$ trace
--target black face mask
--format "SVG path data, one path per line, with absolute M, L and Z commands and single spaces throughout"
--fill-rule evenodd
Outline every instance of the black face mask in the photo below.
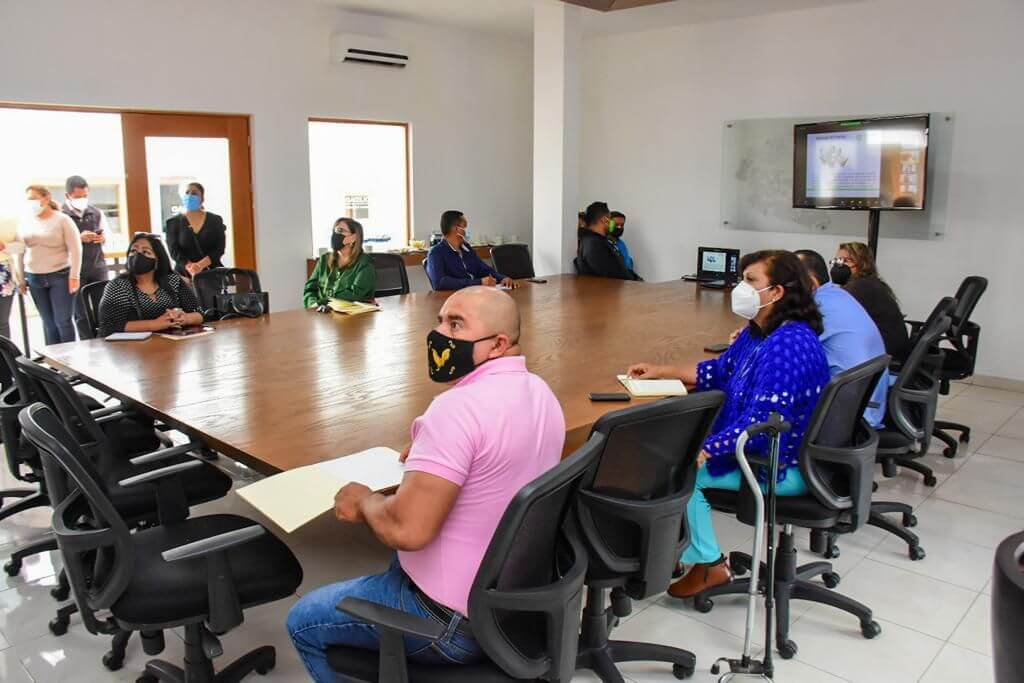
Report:
M 152 272 L 155 268 L 157 264 L 156 259 L 137 252 L 133 252 L 128 255 L 126 263 L 127 272 L 133 275 L 140 275 Z
M 852 274 L 850 267 L 841 262 L 837 262 L 832 265 L 829 273 L 832 282 L 839 286 L 844 286 L 850 281 Z
M 436 382 L 445 383 L 457 380 L 469 374 L 478 367 L 474 362 L 473 353 L 476 343 L 497 337 L 492 335 L 478 339 L 474 341 L 451 338 L 435 330 L 430 332 L 427 339 L 429 377 Z
M 332 250 L 336 252 L 342 250 L 344 246 L 344 240 L 346 236 L 340 233 L 334 232 L 331 236 L 331 246 Z

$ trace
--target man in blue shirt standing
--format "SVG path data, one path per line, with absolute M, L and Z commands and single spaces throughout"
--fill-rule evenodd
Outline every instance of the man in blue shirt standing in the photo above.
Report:
M 815 300 L 823 317 L 824 330 L 820 337 L 832 376 L 885 354 L 885 346 L 876 324 L 857 300 L 842 288 L 830 281 L 827 265 L 821 255 L 811 250 L 797 250 L 796 254 L 807 269 L 815 289 Z M 870 426 L 877 429 L 883 426 L 885 414 L 889 377 L 887 372 L 875 388 L 864 416 Z
M 444 239 L 430 250 L 426 262 L 426 271 L 432 287 L 435 291 L 458 290 L 466 287 L 479 285 L 490 286 L 500 285 L 514 288 L 516 284 L 513 280 L 501 274 L 482 260 L 476 252 L 466 241 L 467 219 L 461 211 L 450 210 L 442 214 L 440 226 Z

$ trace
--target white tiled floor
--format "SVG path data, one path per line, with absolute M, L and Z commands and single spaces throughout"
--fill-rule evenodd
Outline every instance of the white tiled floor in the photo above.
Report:
M 888 481 L 879 475 L 878 499 L 906 501 L 916 507 L 925 560 L 910 562 L 904 544 L 874 527 L 840 539 L 841 557 L 834 562 L 843 579 L 837 590 L 871 605 L 884 631 L 876 640 L 864 640 L 855 619 L 827 607 L 795 603 L 791 636 L 800 648 L 795 660 L 776 659 L 776 680 L 791 683 L 885 682 L 980 683 L 992 680 L 988 593 L 993 549 L 1006 536 L 1024 527 L 1020 490 L 1024 477 L 1024 394 L 960 384 L 941 403 L 940 418 L 966 422 L 975 428 L 971 442 L 953 462 L 943 457 L 938 443 L 926 459 L 940 481 L 935 489 L 924 486 L 919 475 L 908 472 Z M 106 639 L 90 636 L 75 618 L 67 635 L 57 638 L 45 627 L 56 606 L 48 592 L 61 563 L 54 553 L 28 559 L 20 577 L 0 577 L 0 681 L 15 683 L 34 681 L 134 681 L 147 659 L 136 640 L 131 643 L 124 669 L 115 674 L 104 670 L 99 659 L 108 646 Z M 741 599 L 718 598 L 711 613 L 701 615 L 690 606 L 663 596 L 640 602 L 614 633 L 615 638 L 668 644 L 688 648 L 698 655 L 697 681 L 713 681 L 708 668 L 717 657 L 738 655 L 742 646 L 744 607 Z M 306 575 L 300 594 L 321 584 L 382 570 L 391 555 L 365 528 L 344 527 L 325 516 L 285 539 L 301 559 Z M 268 681 L 303 681 L 306 675 L 282 627 L 294 598 L 248 611 L 243 625 L 223 638 L 225 655 L 216 662 L 220 667 L 248 649 L 264 643 L 277 646 L 278 664 Z M 40 536 L 48 523 L 49 510 L 35 510 L 0 523 L 0 558 L 5 559 L 15 545 Z M 718 515 L 715 524 L 724 548 L 749 548 L 753 530 L 731 518 Z M 638 683 L 675 680 L 665 664 L 635 663 L 621 666 L 628 680 Z M 243 514 L 264 521 L 234 494 L 198 510 Z M 168 633 L 164 658 L 175 660 L 182 657 L 180 634 Z M 801 562 L 817 559 L 807 552 L 807 533 L 797 531 Z M 11 485 L 9 474 L 1 472 L 0 488 Z M 598 680 L 588 672 L 580 672 L 577 681 Z M 249 477 L 244 469 L 233 472 L 240 480 Z

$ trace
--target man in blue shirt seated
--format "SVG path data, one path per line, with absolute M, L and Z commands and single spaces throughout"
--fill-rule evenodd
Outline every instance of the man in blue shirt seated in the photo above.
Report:
M 493 286 L 499 284 L 513 288 L 517 286 L 513 280 L 499 273 L 481 259 L 474 249 L 466 241 L 467 220 L 463 212 L 451 210 L 442 214 L 440 225 L 444 240 L 430 249 L 426 262 L 426 271 L 432 287 L 435 291 L 456 290 L 476 285 Z
M 616 247 L 621 254 L 625 265 L 630 270 L 634 270 L 634 262 L 627 244 L 622 237 L 625 229 L 626 219 L 625 214 L 614 210 L 610 215 L 610 221 L 608 233 L 609 239 L 613 241 Z
M 826 263 L 821 255 L 811 250 L 797 250 L 796 254 L 807 269 L 815 291 L 814 298 L 823 317 L 824 332 L 819 337 L 824 348 L 830 372 L 832 376 L 885 354 L 885 346 L 876 324 L 857 300 L 842 288 L 831 282 Z M 882 428 L 885 415 L 889 378 L 886 372 L 873 392 L 864 416 L 869 425 L 876 429 Z

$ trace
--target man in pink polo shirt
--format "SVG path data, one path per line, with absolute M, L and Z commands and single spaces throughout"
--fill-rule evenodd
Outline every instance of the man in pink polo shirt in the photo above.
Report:
M 393 496 L 377 495 L 361 484 L 349 484 L 336 495 L 336 514 L 342 521 L 367 523 L 382 542 L 399 552 L 389 571 L 322 587 L 304 596 L 289 612 L 288 631 L 312 678 L 320 683 L 337 680 L 326 661 L 326 647 L 340 645 L 378 649 L 376 629 L 334 609 L 344 597 L 357 597 L 438 621 L 447 628 L 441 639 L 433 643 L 407 636 L 407 654 L 420 661 L 465 663 L 482 655 L 465 618 L 470 587 L 495 530 L 511 499 L 521 488 L 560 462 L 565 436 L 564 414 L 545 381 L 528 372 L 519 346 L 520 316 L 514 300 L 503 292 L 487 287 L 471 287 L 453 294 L 440 309 L 437 326 L 427 338 L 428 372 L 434 381 L 455 383 L 438 397 L 414 423 L 404 479 Z

